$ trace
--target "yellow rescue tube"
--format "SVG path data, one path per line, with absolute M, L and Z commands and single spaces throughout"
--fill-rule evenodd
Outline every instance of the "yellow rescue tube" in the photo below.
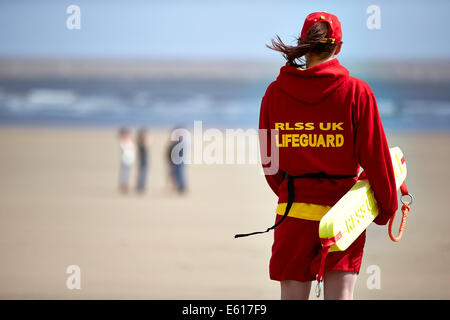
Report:
M 378 208 L 374 193 L 367 179 L 357 181 L 353 187 L 334 205 L 320 221 L 319 230 L 319 234 L 320 238 L 325 239 L 336 237 L 338 240 L 330 248 L 330 252 L 346 250 L 353 242 L 370 224 L 375 219 L 378 214 Z M 390 148 L 391 157 L 395 175 L 397 190 L 405 179 L 407 174 L 407 170 L 402 151 L 399 147 Z

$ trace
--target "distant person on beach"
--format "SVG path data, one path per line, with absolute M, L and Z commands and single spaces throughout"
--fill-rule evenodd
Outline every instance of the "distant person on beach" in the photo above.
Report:
M 119 132 L 119 144 L 121 153 L 120 158 L 119 188 L 121 193 L 126 194 L 129 192 L 129 183 L 131 168 L 134 163 L 135 159 L 135 144 L 132 136 L 130 131 L 126 128 L 122 128 Z
M 336 16 L 325 12 L 316 12 L 307 16 L 296 44 L 291 46 L 284 44 L 278 36 L 269 48 L 280 52 L 287 61 L 281 68 L 277 79 L 269 85 L 262 100 L 259 123 L 260 133 L 260 145 L 265 154 L 278 153 L 278 163 L 263 165 L 267 182 L 278 198 L 275 224 L 262 233 L 275 229 L 269 268 L 270 279 L 280 282 L 281 299 L 308 299 L 312 281 L 317 280 L 319 285 L 324 276 L 324 299 L 352 299 L 357 277 L 361 266 L 366 236 L 365 230 L 345 251 L 327 252 L 328 246 L 323 246 L 318 235 L 320 220 L 330 209 L 357 182 L 359 169 L 363 167 L 378 202 L 379 214 L 374 221 L 377 225 L 385 225 L 398 209 L 396 183 L 390 153 L 374 94 L 367 83 L 349 75 L 349 71 L 335 58 L 342 48 L 342 34 L 340 22 Z M 242 238 L 256 233 L 236 235 Z M 329 243 L 337 240 L 329 239 Z
M 167 151 L 167 161 L 169 170 L 168 171 L 168 177 L 169 189 L 175 189 L 179 194 L 183 194 L 186 190 L 185 173 L 184 163 L 177 160 L 183 157 L 184 150 L 183 149 L 187 146 L 185 141 L 183 140 L 183 136 L 179 136 L 177 140 L 169 140 Z
M 138 162 L 138 176 L 136 190 L 139 194 L 145 192 L 146 187 L 146 183 L 149 167 L 149 157 L 148 140 L 149 134 L 146 129 L 140 129 L 137 134 L 137 140 Z

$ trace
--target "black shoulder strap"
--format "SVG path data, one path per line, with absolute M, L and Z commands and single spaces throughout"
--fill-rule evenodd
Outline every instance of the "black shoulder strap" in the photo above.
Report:
M 295 198 L 294 179 L 299 178 L 318 178 L 339 179 L 352 178 L 358 175 L 329 175 L 323 172 L 317 173 L 310 173 L 298 176 L 292 176 L 286 173 L 285 174 L 285 178 L 288 177 L 288 200 L 285 211 L 281 219 L 276 223 L 265 231 L 261 231 L 244 234 L 236 234 L 233 238 L 238 238 L 245 237 L 253 235 L 266 233 L 280 225 L 283 221 L 288 215 L 293 203 L 294 203 Z
M 233 237 L 237 238 L 249 236 L 259 234 L 266 233 L 273 229 L 274 229 L 287 217 L 291 207 L 294 201 L 295 196 L 294 183 L 294 177 L 289 175 L 287 175 L 288 181 L 288 200 L 284 214 L 280 220 L 272 226 L 267 229 L 268 230 L 256 232 L 244 234 L 237 234 Z

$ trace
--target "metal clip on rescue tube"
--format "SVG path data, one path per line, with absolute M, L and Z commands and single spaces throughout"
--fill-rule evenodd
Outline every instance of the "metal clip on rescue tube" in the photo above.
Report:
M 316 297 L 319 297 L 321 292 L 326 257 L 329 252 L 346 250 L 370 224 L 375 219 L 378 214 L 378 206 L 373 192 L 367 179 L 362 179 L 365 175 L 363 171 L 360 178 L 355 184 L 327 213 L 320 221 L 319 230 L 319 235 L 322 245 L 321 260 L 317 277 Z M 407 170 L 405 160 L 402 152 L 398 147 L 390 148 L 397 188 L 400 188 L 402 194 L 401 199 L 402 205 L 402 220 L 400 226 L 398 237 L 395 237 L 392 232 L 392 225 L 396 215 L 392 216 L 389 222 L 389 236 L 394 241 L 399 241 L 404 231 L 408 212 L 413 201 L 413 197 L 408 191 L 404 182 L 406 178 Z M 406 196 L 410 196 L 410 203 L 402 199 Z

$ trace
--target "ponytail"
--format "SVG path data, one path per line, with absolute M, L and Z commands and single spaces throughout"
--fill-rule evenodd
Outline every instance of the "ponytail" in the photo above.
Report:
M 328 25 L 324 22 L 318 22 L 311 27 L 305 39 L 303 40 L 299 37 L 297 40 L 297 46 L 290 46 L 285 44 L 278 35 L 271 41 L 273 45 L 265 45 L 270 49 L 280 52 L 290 65 L 297 67 L 306 68 L 306 63 L 303 57 L 308 53 L 314 53 L 319 55 L 325 59 L 331 55 L 338 44 L 324 43 L 320 41 L 327 36 L 328 30 Z

